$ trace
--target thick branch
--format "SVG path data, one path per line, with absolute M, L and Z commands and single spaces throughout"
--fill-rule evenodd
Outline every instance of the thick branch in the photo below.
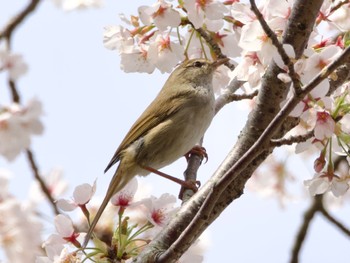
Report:
M 233 166 L 252 146 L 257 140 L 279 111 L 279 104 L 284 99 L 287 87 L 280 81 L 276 77 L 280 70 L 277 66 L 272 64 L 269 68 L 264 77 L 262 87 L 257 98 L 257 104 L 254 110 L 250 114 L 247 123 L 242 132 L 238 141 L 214 175 L 180 210 L 177 215 L 169 224 L 150 244 L 143 252 L 136 261 L 141 262 L 174 262 L 204 230 L 207 226 L 217 218 L 220 214 L 231 202 L 242 194 L 245 182 L 249 179 L 252 173 L 269 154 L 270 150 L 267 141 L 263 151 L 259 150 L 246 158 L 245 169 L 235 166 L 235 173 L 227 173 Z M 297 54 L 302 53 L 307 42 L 322 2 L 321 0 L 306 1 L 300 0 L 295 2 L 288 26 L 285 32 L 286 37 L 282 42 L 292 44 Z M 205 200 L 209 200 L 208 195 L 215 197 L 213 202 L 217 199 L 209 214 L 204 208 L 207 206 L 202 205 Z M 221 190 L 217 187 L 222 179 L 224 174 L 228 177 L 232 176 L 227 187 L 227 181 L 222 185 L 226 186 Z M 293 25 L 297 25 L 303 28 L 303 30 L 296 31 L 300 34 L 289 39 L 293 34 L 290 30 L 294 30 Z M 167 251 L 161 256 L 160 251 Z M 309 16 L 304 16 L 306 11 Z M 198 216 L 193 220 L 194 215 Z M 235 181 L 230 181 L 234 177 Z
M 197 232 L 207 221 L 210 216 L 220 197 L 226 190 L 229 186 L 238 176 L 241 172 L 247 168 L 249 164 L 263 152 L 268 150 L 269 141 L 289 114 L 294 108 L 300 100 L 321 82 L 330 75 L 332 71 L 347 59 L 350 55 L 350 47 L 345 50 L 340 58 L 335 61 L 319 74 L 307 85 L 303 88 L 301 93 L 297 96 L 292 97 L 278 113 L 263 132 L 257 140 L 229 170 L 220 178 L 217 181 L 212 187 L 210 192 L 204 201 L 200 209 L 195 217 L 178 239 L 172 246 L 181 246 L 178 244 L 189 244 L 193 239 L 193 234 Z

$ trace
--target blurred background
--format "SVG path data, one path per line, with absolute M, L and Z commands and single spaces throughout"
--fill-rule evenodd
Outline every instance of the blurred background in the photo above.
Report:
M 56 168 L 61 168 L 70 187 L 63 197 L 70 198 L 75 186 L 84 183 L 92 183 L 97 178 L 97 196 L 103 197 L 114 170 L 103 175 L 104 169 L 131 125 L 158 93 L 168 76 L 157 71 L 152 74 L 136 73 L 127 74 L 120 70 L 118 54 L 104 48 L 102 41 L 104 26 L 121 24 L 118 14 L 123 13 L 137 15 L 138 5 L 151 5 L 155 1 L 127 1 L 105 0 L 103 7 L 78 11 L 66 12 L 56 7 L 53 2 L 46 0 L 41 3 L 38 8 L 14 33 L 12 45 L 13 52 L 22 54 L 29 67 L 27 74 L 18 81 L 18 88 L 24 105 L 32 98 L 37 98 L 42 101 L 45 114 L 42 119 L 45 129 L 43 136 L 34 137 L 31 146 L 41 172 L 45 174 Z M 291 197 L 283 206 L 276 198 L 263 198 L 257 194 L 246 190 L 239 200 L 235 200 L 207 230 L 208 246 L 204 253 L 204 263 L 220 262 L 288 262 L 296 234 L 302 221 L 303 213 L 310 204 L 311 200 L 303 187 L 303 180 L 313 178 L 312 162 L 306 164 L 297 157 L 288 157 L 288 167 L 295 178 L 290 187 Z M 234 144 L 247 117 L 248 109 L 244 102 L 228 104 L 215 118 L 205 137 L 204 145 L 209 156 L 208 162 L 202 165 L 199 171 L 199 180 L 204 184 L 220 164 Z M 302 251 L 300 262 L 330 262 L 345 263 L 350 261 L 348 238 L 321 217 L 317 217 L 313 223 Z M 0 157 L 0 167 L 11 170 L 10 193 L 23 200 L 27 199 L 33 176 L 26 157 L 22 154 L 11 163 Z M 164 191 L 177 196 L 180 188 L 175 184 L 153 174 L 140 180 L 151 187 L 153 195 L 160 196 Z M 28 1 L 19 0 L 0 3 L 0 28 L 3 28 L 10 18 L 25 6 Z M 0 105 L 10 104 L 11 98 L 6 81 L 6 74 L 2 73 L 0 77 Z M 161 170 L 175 176 L 181 177 L 186 165 L 185 157 L 175 163 Z M 54 232 L 53 215 L 50 207 L 44 204 L 42 208 L 47 221 L 44 236 Z M 332 211 L 337 218 L 348 223 L 350 216 L 349 206 L 347 204 L 341 208 Z M 281 150 L 276 150 L 277 159 L 283 160 L 287 159 L 286 153 Z M 4 254 L 0 251 L 0 262 L 6 262 Z

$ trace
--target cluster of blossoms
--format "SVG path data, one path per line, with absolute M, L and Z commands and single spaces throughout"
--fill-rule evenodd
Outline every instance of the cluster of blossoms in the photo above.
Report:
M 163 72 L 170 72 L 181 60 L 198 57 L 217 58 L 212 45 L 199 29 L 205 29 L 210 38 L 236 66 L 231 73 L 225 66 L 219 69 L 220 78 L 226 81 L 214 82 L 217 91 L 226 85 L 231 78 L 244 82 L 243 88 L 245 92 L 260 88 L 262 77 L 272 60 L 285 72 L 277 76 L 284 83 L 291 83 L 287 66 L 283 62 L 276 48 L 261 26 L 258 20 L 248 4 L 237 1 L 206 1 L 184 0 L 177 3 L 158 0 L 153 6 L 139 6 L 138 15 L 127 19 L 125 15 L 121 15 L 121 19 L 127 24 L 128 28 L 121 26 L 109 26 L 105 28 L 104 43 L 106 48 L 118 51 L 121 58 L 121 68 L 127 72 L 153 72 L 156 68 Z M 347 83 L 334 92 L 330 88 L 329 80 L 325 79 L 292 111 L 291 116 L 300 118 L 301 124 L 291 134 L 298 135 L 308 132 L 313 132 L 313 137 L 306 142 L 296 146 L 298 154 L 304 146 L 318 146 L 317 151 L 321 150 L 321 155 L 315 162 L 316 175 L 314 179 L 304 182 L 312 195 L 323 193 L 330 191 L 336 196 L 342 196 L 349 187 L 349 176 L 339 177 L 332 168 L 332 153 L 346 155 L 348 151 L 349 118 L 348 109 Z M 350 30 L 348 19 L 350 12 L 349 3 L 328 0 L 323 3 L 314 31 L 309 40 L 308 47 L 298 60 L 291 45 L 284 45 L 285 52 L 290 58 L 302 84 L 307 84 L 329 64 L 339 56 L 346 45 L 348 38 L 346 34 L 333 40 L 330 35 L 321 35 L 319 28 L 325 28 L 322 32 L 341 35 Z M 292 10 L 293 1 L 261 0 L 259 9 L 268 25 L 280 40 Z M 292 89 L 288 97 L 292 95 Z
M 36 99 L 32 99 L 27 105 L 23 106 L 17 103 L 13 103 L 7 106 L 3 105 L 0 105 L 0 154 L 10 161 L 14 160 L 22 150 L 29 147 L 32 135 L 40 135 L 43 131 L 43 126 L 39 118 L 42 114 L 42 104 Z M 13 82 L 26 73 L 28 68 L 21 55 L 16 54 L 1 50 L 0 53 L 0 72 L 5 71 L 8 75 L 8 79 Z
M 158 198 L 153 196 L 144 198 L 140 197 L 140 191 L 138 191 L 138 197 L 135 196 L 138 186 L 138 181 L 134 178 L 127 186 L 111 198 L 111 204 L 105 212 L 95 230 L 95 235 L 93 239 L 94 247 L 84 249 L 92 251 L 85 255 L 79 250 L 86 234 L 76 230 L 71 219 L 65 215 L 58 215 L 55 219 L 55 226 L 58 233 L 50 235 L 43 245 L 46 252 L 46 257 L 41 256 L 37 258 L 36 263 L 59 262 L 81 262 L 84 256 L 92 260 L 99 262 L 110 262 L 110 260 L 117 260 L 123 262 L 131 262 L 132 258 L 140 253 L 145 245 L 149 243 L 153 238 L 166 224 L 177 210 L 175 206 L 176 199 L 173 195 L 165 194 Z M 95 192 L 96 184 L 91 185 L 85 184 L 76 187 L 74 191 L 72 200 L 61 199 L 57 201 L 58 207 L 64 211 L 69 212 L 74 210 L 80 208 L 88 222 L 90 222 L 90 213 L 87 206 Z M 189 249 L 178 262 L 202 262 L 201 247 L 203 246 L 199 241 Z M 116 220 L 113 220 L 111 213 L 116 214 Z M 115 251 L 111 254 L 110 252 L 112 247 Z M 76 225 L 84 225 L 84 223 L 80 222 Z

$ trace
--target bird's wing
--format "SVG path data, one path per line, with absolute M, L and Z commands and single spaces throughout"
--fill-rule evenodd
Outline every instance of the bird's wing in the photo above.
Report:
M 144 135 L 153 128 L 161 123 L 170 116 L 180 110 L 183 106 L 187 104 L 186 101 L 190 101 L 193 94 L 189 89 L 184 90 L 186 91 L 173 92 L 172 96 L 162 96 L 162 91 L 155 99 L 146 109 L 143 113 L 137 120 L 131 128 L 123 140 L 109 163 L 106 168 L 104 172 L 108 171 L 115 163 L 119 161 L 121 152 L 125 149 L 132 143 Z

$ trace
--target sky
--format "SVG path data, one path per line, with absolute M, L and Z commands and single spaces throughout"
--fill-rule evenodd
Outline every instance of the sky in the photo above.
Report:
M 39 7 L 16 31 L 13 38 L 13 51 L 22 54 L 29 65 L 29 72 L 19 80 L 18 85 L 23 103 L 35 97 L 42 101 L 45 114 L 42 119 L 45 129 L 43 136 L 34 137 L 31 146 L 40 169 L 44 174 L 57 167 L 63 169 L 65 178 L 69 181 L 70 187 L 64 197 L 70 197 L 75 186 L 84 183 L 92 183 L 97 177 L 97 196 L 103 196 L 113 172 L 103 173 L 104 169 L 129 128 L 160 90 L 168 75 L 157 72 L 150 74 L 131 73 L 127 74 L 120 70 L 118 53 L 103 48 L 102 39 L 104 26 L 121 24 L 118 13 L 137 14 L 137 7 L 142 4 L 150 5 L 154 1 L 128 1 L 106 0 L 103 8 L 70 12 L 65 12 L 57 8 L 52 1 L 46 0 Z M 305 194 L 303 200 L 294 200 L 282 208 L 276 200 L 263 198 L 246 190 L 244 194 L 230 205 L 208 229 L 207 233 L 210 243 L 205 252 L 205 263 L 222 262 L 288 262 L 295 234 L 302 221 L 302 217 L 311 200 Z M 235 142 L 246 120 L 247 112 L 237 102 L 228 105 L 216 116 L 206 134 L 204 144 L 209 156 L 209 161 L 201 166 L 199 172 L 199 178 L 203 185 L 222 161 Z M 348 239 L 318 215 L 311 227 L 309 235 L 301 254 L 300 262 L 333 262 L 344 263 L 350 260 Z M 0 156 L 0 166 L 13 172 L 9 191 L 22 200 L 28 196 L 28 186 L 32 180 L 32 175 L 25 157 L 22 153 L 16 160 L 10 163 Z M 153 195 L 160 196 L 167 188 L 167 192 L 177 196 L 179 190 L 178 186 L 155 175 L 150 175 L 141 181 L 151 186 Z M 25 5 L 27 1 L 19 0 L 0 4 L 0 22 L 1 28 L 8 19 Z M 180 177 L 186 166 L 186 160 L 182 158 L 161 171 Z M 308 167 L 294 159 L 291 165 L 305 180 L 312 177 L 312 166 Z M 4 74 L 0 74 L 0 104 L 7 104 L 10 98 L 6 84 Z M 344 221 L 350 217 L 349 205 L 342 209 L 332 212 L 339 218 Z M 298 180 L 294 186 L 299 192 L 303 192 L 302 180 Z M 48 218 L 54 218 L 50 210 L 46 207 Z M 4 259 L 0 252 L 0 262 Z M 47 232 L 53 231 L 53 225 Z

